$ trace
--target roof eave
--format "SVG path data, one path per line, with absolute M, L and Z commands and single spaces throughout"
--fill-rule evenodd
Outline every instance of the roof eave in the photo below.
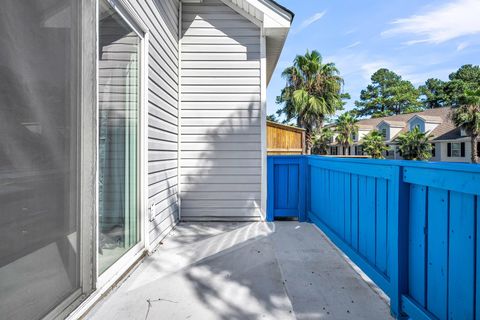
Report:
M 269 83 L 278 62 L 289 32 L 294 16 L 293 12 L 273 0 L 220 0 L 263 29 L 266 40 L 266 53 L 267 64 L 266 68 L 267 76 L 267 85 Z

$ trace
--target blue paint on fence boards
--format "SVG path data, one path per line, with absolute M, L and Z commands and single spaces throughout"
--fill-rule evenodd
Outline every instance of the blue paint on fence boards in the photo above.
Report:
M 383 179 L 377 179 L 376 192 L 376 228 L 375 232 L 376 236 L 375 243 L 376 246 L 375 251 L 376 252 L 375 265 L 384 273 L 388 275 L 387 268 L 387 254 L 388 232 L 387 217 L 388 219 L 388 199 L 387 180 Z
M 475 222 L 474 213 L 474 200 L 473 196 L 456 192 L 451 192 L 450 195 L 449 260 L 448 297 L 448 315 L 450 319 L 474 319 L 474 290 L 475 292 L 474 283 L 474 242 Z
M 477 275 L 480 270 L 480 222 L 477 216 L 480 198 L 480 166 L 460 164 L 361 159 L 343 159 L 312 156 L 269 156 L 268 161 L 268 183 L 267 220 L 286 215 L 295 215 L 302 221 L 306 219 L 318 225 L 335 244 L 346 254 L 390 296 L 392 313 L 400 318 L 427 319 L 480 319 L 480 279 Z
M 415 185 L 411 185 L 410 192 L 410 207 L 409 228 L 408 232 L 409 236 L 408 260 L 409 288 L 409 295 L 418 303 L 423 307 L 425 307 L 425 292 L 426 276 L 425 271 L 426 267 L 425 263 L 426 243 L 426 236 L 425 232 L 426 220 L 426 206 L 427 192 L 425 186 Z
M 351 236 L 352 240 L 351 244 L 354 249 L 358 250 L 358 216 L 359 212 L 358 205 L 358 197 L 359 199 L 358 192 L 358 175 L 356 175 L 352 174 L 351 183 L 352 199 L 351 212 L 352 220 L 352 224 L 351 228 L 352 230 L 352 234 Z
M 267 190 L 268 197 L 267 202 L 267 213 L 266 215 L 267 221 L 272 221 L 277 217 L 297 217 L 299 221 L 305 221 L 306 217 L 305 212 L 305 205 L 306 195 L 305 190 L 306 186 L 305 181 L 306 167 L 304 158 L 298 157 L 275 156 L 277 157 L 268 157 L 267 162 L 268 177 L 267 178 L 268 183 Z
M 448 260 L 448 191 L 436 188 L 429 188 L 428 197 L 428 213 L 427 240 L 428 246 L 427 269 L 427 308 L 433 314 L 440 319 L 447 319 L 447 294 Z
M 480 198 L 478 195 L 476 198 L 475 215 L 476 224 L 475 222 L 476 234 L 475 233 L 476 242 L 476 253 L 475 251 L 476 258 L 475 281 L 476 294 L 475 295 L 476 299 L 475 303 L 476 317 L 475 319 L 479 320 L 480 318 L 480 261 L 480 237 L 477 230 L 480 230 L 480 220 L 478 216 L 480 208 Z
M 351 244 L 351 232 L 352 234 L 351 227 L 352 212 L 351 205 L 351 200 L 352 202 L 351 193 L 351 174 L 345 174 L 344 177 L 344 182 L 345 189 L 344 198 L 345 230 L 344 229 L 345 234 L 344 238 L 347 243 Z

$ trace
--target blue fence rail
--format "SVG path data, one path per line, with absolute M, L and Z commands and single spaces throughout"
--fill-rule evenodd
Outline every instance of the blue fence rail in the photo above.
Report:
M 298 216 L 300 220 L 308 220 L 319 226 L 341 250 L 345 252 L 390 297 L 392 313 L 399 318 L 408 317 L 415 319 L 480 319 L 480 279 L 476 277 L 480 264 L 480 222 L 477 218 L 480 205 L 480 166 L 460 164 L 360 159 L 342 159 L 313 156 L 269 156 L 268 161 L 268 193 L 267 216 L 269 220 L 285 216 Z

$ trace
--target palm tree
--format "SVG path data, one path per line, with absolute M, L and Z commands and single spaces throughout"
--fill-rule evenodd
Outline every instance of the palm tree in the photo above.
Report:
M 385 139 L 381 132 L 377 130 L 374 130 L 369 133 L 363 137 L 362 148 L 363 152 L 375 159 L 384 159 L 383 152 L 385 152 L 389 149 L 385 142 Z
M 407 160 L 429 160 L 432 156 L 432 146 L 429 140 L 432 136 L 426 132 L 422 132 L 417 126 L 414 129 L 408 132 L 399 135 L 396 140 L 398 144 L 399 148 L 399 152 L 402 157 Z
M 341 90 L 343 83 L 343 79 L 339 76 L 339 72 L 333 63 L 329 63 L 323 64 L 322 57 L 318 51 L 307 52 L 304 56 L 298 55 L 294 60 L 293 66 L 287 68 L 283 71 L 282 76 L 286 81 L 286 85 L 277 98 L 277 103 L 285 105 L 280 112 L 285 114 L 287 121 L 296 118 L 298 126 L 305 129 L 306 141 L 306 152 L 310 155 L 313 142 L 312 138 L 315 128 L 322 128 L 325 117 L 329 115 L 333 115 L 335 111 L 343 107 Z
M 336 141 L 342 146 L 344 156 L 349 148 L 353 143 L 353 136 L 358 133 L 358 129 L 357 120 L 353 117 L 351 113 L 347 112 L 338 117 L 336 122 L 335 130 L 337 134 Z
M 470 91 L 466 91 L 465 95 L 464 100 L 461 106 L 455 109 L 452 113 L 452 119 L 456 126 L 464 128 L 467 134 L 470 135 L 471 141 L 471 151 L 472 149 L 471 159 L 472 163 L 479 163 L 478 152 L 477 148 L 480 134 L 480 89 Z
M 334 133 L 329 127 L 324 127 L 317 130 L 316 134 L 314 134 L 313 139 L 313 143 L 312 152 L 315 154 L 319 154 L 323 155 L 327 154 L 328 146 L 332 141 Z

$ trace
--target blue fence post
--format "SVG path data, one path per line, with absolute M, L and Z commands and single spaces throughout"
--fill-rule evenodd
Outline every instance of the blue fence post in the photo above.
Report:
M 402 311 L 402 295 L 406 294 L 408 290 L 408 230 L 409 198 L 409 190 L 408 185 L 403 180 L 403 167 L 399 166 L 395 166 L 395 170 L 392 179 L 392 186 L 390 189 L 389 196 L 391 200 L 389 207 L 389 230 L 391 230 L 389 234 L 391 238 L 390 245 L 391 258 L 389 259 L 390 267 L 390 278 L 391 283 L 390 290 L 390 298 L 391 312 L 399 319 L 407 319 L 406 315 Z
M 307 182 L 308 178 L 307 171 L 307 158 L 304 156 L 298 156 L 299 170 L 299 179 L 298 184 L 299 189 L 299 193 L 298 222 L 305 222 L 306 220 L 307 193 Z
M 311 222 L 311 221 L 308 214 L 311 209 L 311 167 L 309 162 L 310 156 L 304 156 L 303 159 L 304 159 L 305 173 L 305 186 L 306 184 L 305 191 L 305 204 L 304 219 L 303 221 Z
M 270 222 L 275 220 L 274 219 L 274 204 L 275 198 L 274 200 L 275 195 L 274 176 L 274 158 L 272 157 L 267 157 L 267 205 L 266 220 Z

